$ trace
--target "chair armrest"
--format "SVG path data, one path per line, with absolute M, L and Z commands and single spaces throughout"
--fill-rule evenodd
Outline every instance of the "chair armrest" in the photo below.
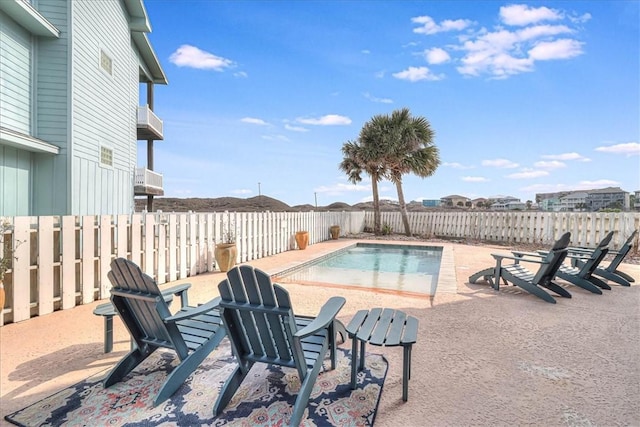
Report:
M 497 261 L 501 261 L 503 259 L 509 259 L 517 261 L 521 261 L 534 263 L 543 264 L 544 262 L 542 259 L 542 257 L 538 255 L 536 259 L 525 258 L 518 256 L 513 256 L 498 254 L 491 254 Z
M 541 251 L 532 252 L 518 251 L 511 251 L 514 256 L 518 257 L 522 257 L 527 256 L 539 258 L 546 255 L 546 253 L 543 254 Z
M 171 323 L 207 313 L 217 308 L 218 308 L 221 298 L 217 297 L 204 304 L 200 305 L 196 307 L 189 308 L 188 310 L 181 311 L 172 316 L 165 318 L 165 322 Z
M 335 318 L 346 302 L 345 298 L 336 296 L 329 299 L 323 306 L 315 319 L 302 329 L 298 330 L 293 336 L 300 339 L 313 334 L 320 330 L 326 328 L 329 324 L 335 320 Z
M 164 297 L 171 295 L 179 296 L 181 300 L 181 308 L 184 308 L 188 306 L 188 299 L 187 292 L 191 285 L 190 283 L 185 283 L 170 287 L 160 291 Z

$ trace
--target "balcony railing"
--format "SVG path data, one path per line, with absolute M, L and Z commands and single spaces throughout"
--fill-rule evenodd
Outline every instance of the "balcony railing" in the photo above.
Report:
M 164 195 L 163 184 L 163 175 L 154 171 L 144 168 L 136 168 L 134 180 L 134 195 Z
M 137 140 L 146 140 L 150 139 L 157 140 L 163 140 L 163 123 L 147 105 L 143 106 L 139 106 L 137 112 Z

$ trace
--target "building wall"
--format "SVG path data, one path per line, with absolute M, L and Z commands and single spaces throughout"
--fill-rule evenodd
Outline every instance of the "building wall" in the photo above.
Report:
M 38 38 L 34 43 L 36 55 L 35 99 L 36 103 L 34 136 L 61 148 L 58 155 L 34 154 L 33 185 L 33 204 L 32 215 L 52 215 L 69 214 L 69 190 L 68 159 L 70 147 L 69 90 L 70 90 L 69 57 L 70 44 L 69 33 L 71 29 L 68 23 L 69 2 L 56 0 L 38 0 L 37 7 L 39 12 L 60 31 L 60 38 Z
M 31 133 L 31 60 L 32 56 L 31 41 L 31 34 L 0 10 L 0 73 L 2 77 L 0 84 L 0 126 L 26 134 Z
M 73 195 L 71 213 L 78 215 L 88 214 L 129 213 L 133 210 L 133 175 L 136 162 L 136 110 L 138 103 L 138 62 L 132 49 L 127 14 L 121 2 L 71 2 L 72 7 L 73 43 L 72 89 L 73 99 L 72 109 L 73 135 L 71 190 Z M 103 165 L 100 160 L 101 146 L 112 151 L 112 165 Z M 105 71 L 101 65 L 102 51 L 111 59 L 111 74 Z M 100 15 L 99 21 L 93 18 Z

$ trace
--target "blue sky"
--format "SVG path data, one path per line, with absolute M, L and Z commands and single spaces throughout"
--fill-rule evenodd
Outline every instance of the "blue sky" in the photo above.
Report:
M 372 117 L 405 107 L 430 121 L 442 163 L 434 175 L 425 179 L 405 175 L 404 186 L 406 201 L 460 195 L 472 198 L 507 195 L 533 201 L 537 192 L 567 191 L 616 186 L 630 192 L 640 189 L 640 1 L 579 1 L 509 3 L 496 1 L 188 1 L 145 0 L 153 31 L 149 37 L 170 82 L 168 86 L 156 86 L 155 111 L 164 122 L 165 140 L 155 143 L 155 169 L 164 175 L 165 197 L 253 197 L 261 193 L 293 205 L 317 202 L 320 207 L 340 200 L 350 204 L 372 199 L 369 179 L 353 186 L 339 169 L 342 144 L 357 137 L 364 123 Z M 396 199 L 395 187 L 385 180 L 380 186 L 381 197 Z M 145 162 L 146 143 L 139 142 L 139 162 Z

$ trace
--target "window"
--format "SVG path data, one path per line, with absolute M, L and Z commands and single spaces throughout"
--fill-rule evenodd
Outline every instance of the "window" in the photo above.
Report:
M 103 50 L 101 50 L 100 53 L 100 65 L 103 70 L 110 75 L 112 75 L 112 70 L 113 62 L 110 56 Z
M 112 167 L 113 165 L 113 150 L 110 148 L 101 145 L 100 150 L 100 161 L 101 165 L 106 166 Z

